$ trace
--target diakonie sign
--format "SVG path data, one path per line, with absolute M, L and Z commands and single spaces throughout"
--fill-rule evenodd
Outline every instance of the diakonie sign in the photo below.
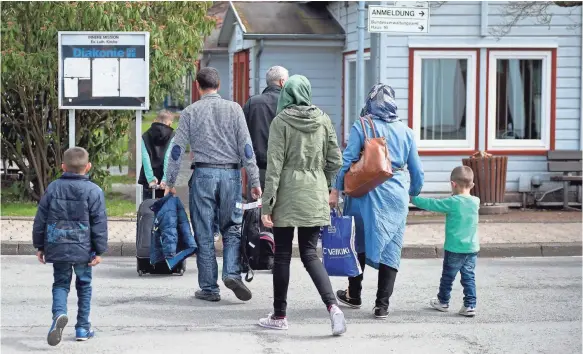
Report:
M 145 110 L 149 109 L 149 33 L 145 32 L 59 32 L 59 108 L 64 109 L 112 109 Z

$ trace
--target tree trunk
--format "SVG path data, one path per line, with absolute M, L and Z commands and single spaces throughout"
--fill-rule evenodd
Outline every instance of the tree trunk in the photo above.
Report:
M 134 119 L 130 125 L 130 135 L 128 141 L 128 148 L 129 152 L 128 157 L 128 177 L 136 177 L 136 143 L 135 139 L 136 131 L 136 124 Z

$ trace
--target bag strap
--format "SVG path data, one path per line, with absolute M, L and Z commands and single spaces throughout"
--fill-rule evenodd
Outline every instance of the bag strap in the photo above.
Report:
M 376 131 L 375 126 L 369 114 L 368 116 L 367 114 L 366 118 L 368 121 L 371 127 L 373 134 L 373 138 L 377 139 L 377 135 Z
M 368 137 L 367 130 L 365 125 L 365 121 L 364 117 L 359 117 L 361 124 L 363 130 L 364 138 L 365 141 L 369 139 Z
M 245 278 L 245 279 L 247 282 L 251 282 L 253 280 L 254 276 L 254 272 L 250 267 L 249 270 L 246 275 Z
M 367 140 L 369 139 L 366 128 L 365 123 L 366 121 L 370 126 L 372 131 L 372 135 L 376 140 L 377 136 L 375 126 L 369 114 L 368 116 L 360 117 L 360 121 L 362 126 L 363 131 L 365 140 Z

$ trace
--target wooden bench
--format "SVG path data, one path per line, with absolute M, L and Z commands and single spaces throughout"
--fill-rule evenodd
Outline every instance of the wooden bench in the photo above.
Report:
M 574 150 L 557 150 L 553 151 L 549 151 L 547 155 L 548 167 L 548 172 L 560 172 L 564 174 L 551 177 L 551 181 L 556 181 L 563 182 L 563 203 L 564 209 L 570 209 L 569 204 L 569 187 L 572 185 L 582 185 L 582 175 L 581 177 L 582 167 L 582 152 Z

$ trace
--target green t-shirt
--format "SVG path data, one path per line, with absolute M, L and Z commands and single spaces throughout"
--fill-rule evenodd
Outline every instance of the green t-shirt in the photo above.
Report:
M 429 211 L 438 212 L 446 214 L 445 230 L 446 232 L 444 248 L 447 251 L 457 253 L 473 253 L 478 252 L 480 248 L 479 243 L 478 230 L 479 214 L 478 214 L 480 202 L 479 198 L 473 196 L 461 195 L 455 195 L 444 199 L 439 199 L 416 197 L 412 197 L 412 203 L 418 207 Z

